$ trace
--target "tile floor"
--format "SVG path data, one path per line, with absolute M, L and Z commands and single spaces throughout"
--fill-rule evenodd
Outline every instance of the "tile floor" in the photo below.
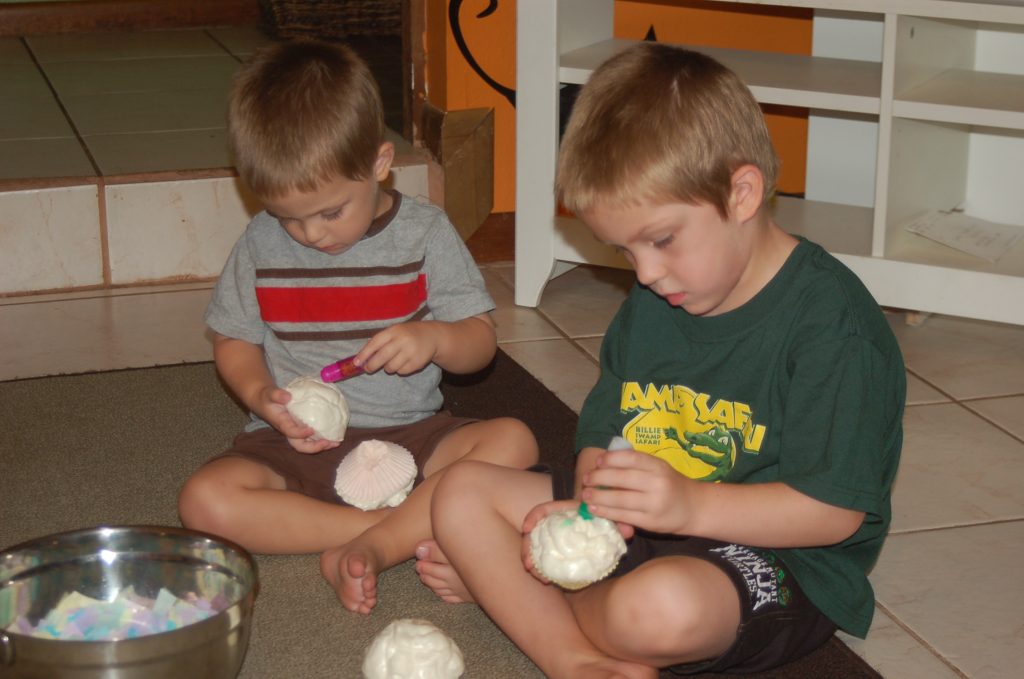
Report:
M 1024 645 L 1024 589 L 1021 565 L 1024 560 L 1024 328 L 937 316 L 916 327 L 906 325 L 899 313 L 890 317 L 904 354 L 910 376 L 903 462 L 895 489 L 893 530 L 872 577 L 878 599 L 876 620 L 868 641 L 846 640 L 888 679 L 1004 679 L 1019 674 L 1019 657 Z M 200 316 L 211 292 L 208 284 L 124 290 L 113 293 L 0 299 L 0 381 L 45 375 L 210 360 L 210 348 Z M 513 265 L 501 262 L 481 267 L 495 301 L 500 346 L 577 411 L 597 374 L 596 357 L 602 332 L 627 291 L 629 272 L 580 267 L 550 282 L 537 310 L 513 305 Z
M 0 80 L 6 97 L 0 111 L 0 179 L 101 176 L 231 167 L 225 143 L 225 108 L 231 77 L 242 61 L 270 39 L 256 26 L 232 26 L 201 29 L 173 29 L 109 33 L 59 34 L 0 38 Z M 387 37 L 368 39 L 357 37 L 348 41 L 369 63 L 381 86 L 388 126 L 402 130 L 401 40 Z
M 231 80 L 242 61 L 270 39 L 256 26 L 0 37 L 0 90 L 6 95 L 0 107 L 0 295 L 216 278 L 236 237 L 258 206 L 235 178 L 226 144 L 226 102 Z M 346 41 L 365 58 L 380 85 L 386 122 L 394 131 L 403 129 L 402 56 L 401 38 L 355 36 Z M 440 199 L 430 183 L 426 151 L 417 150 L 395 131 L 388 132 L 397 149 L 393 185 L 406 193 Z
M 224 136 L 224 108 L 230 79 L 240 62 L 265 40 L 256 28 L 226 27 L 201 30 L 163 30 L 126 33 L 56 34 L 0 39 L 0 60 L 5 88 L 12 88 L 0 117 L 0 178 L 81 176 L 230 167 Z

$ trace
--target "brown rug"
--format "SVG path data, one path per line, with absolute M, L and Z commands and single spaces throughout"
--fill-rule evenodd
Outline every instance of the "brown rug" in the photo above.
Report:
M 225 447 L 244 422 L 244 415 L 222 389 L 211 363 L 0 382 L 0 548 L 42 535 L 89 526 L 136 524 L 177 525 L 176 494 L 183 480 L 202 462 Z M 252 637 L 240 678 L 358 679 L 364 650 L 375 635 L 394 618 L 426 618 L 446 631 L 464 651 L 467 669 L 463 679 L 541 679 L 541 672 L 513 646 L 475 605 L 444 605 L 417 581 L 411 560 L 382 575 L 380 602 L 372 615 L 364 617 L 344 611 L 319 575 L 317 555 L 257 557 L 261 587 L 256 601 Z M 527 422 L 540 439 L 542 460 L 551 464 L 570 464 L 576 414 L 501 351 L 492 367 L 475 376 L 449 378 L 443 386 L 448 405 L 456 414 L 485 418 L 511 414 Z M 881 676 L 835 638 L 810 656 L 776 671 L 748 676 L 767 679 L 874 678 Z

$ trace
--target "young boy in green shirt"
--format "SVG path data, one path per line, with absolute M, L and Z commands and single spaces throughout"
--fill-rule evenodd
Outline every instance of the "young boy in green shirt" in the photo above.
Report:
M 870 624 L 875 600 L 866 574 L 876 559 L 890 523 L 890 493 L 901 450 L 905 376 L 901 354 L 881 310 L 855 275 L 818 246 L 784 231 L 770 217 L 778 164 L 760 108 L 738 76 L 703 54 L 646 42 L 619 54 L 597 69 L 574 106 L 560 151 L 557 190 L 560 201 L 579 216 L 599 240 L 620 250 L 635 269 L 637 282 L 603 339 L 600 378 L 584 404 L 577 432 L 576 476 L 559 469 L 548 475 L 474 462 L 460 462 L 441 479 L 431 507 L 436 542 L 420 543 L 420 577 L 447 601 L 475 600 L 549 677 L 656 677 L 658 667 L 681 673 L 759 671 L 791 661 L 822 645 L 838 628 L 863 637 Z M 630 548 L 612 577 L 572 594 L 544 581 L 530 561 L 527 534 L 549 512 L 577 506 L 582 499 L 594 515 L 616 521 Z M 605 450 L 613 435 L 627 438 L 634 450 Z

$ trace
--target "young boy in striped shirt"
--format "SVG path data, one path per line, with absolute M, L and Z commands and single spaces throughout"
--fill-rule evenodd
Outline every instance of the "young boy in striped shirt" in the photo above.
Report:
M 347 609 L 366 614 L 376 605 L 378 573 L 413 556 L 416 543 L 431 536 L 429 509 L 432 492 L 445 467 L 464 458 L 524 469 L 537 460 L 537 443 L 526 425 L 509 417 L 477 422 L 442 412 L 441 372 L 470 373 L 486 367 L 496 352 L 496 334 L 489 312 L 494 306 L 475 263 L 443 211 L 385 188 L 395 150 L 387 140 L 377 85 L 365 64 L 347 47 L 315 41 L 278 43 L 258 52 L 237 74 L 229 103 L 229 140 L 241 179 L 264 204 L 230 253 L 204 318 L 214 335 L 214 359 L 221 378 L 251 413 L 251 420 L 229 449 L 194 472 L 179 494 L 179 513 L 185 526 L 221 535 L 259 553 L 321 553 L 321 571 Z M 417 486 L 399 507 L 364 511 L 345 504 L 334 491 L 335 470 L 342 458 L 360 442 L 372 439 L 394 442 L 412 451 L 418 467 Z M 343 442 L 320 440 L 285 409 L 291 395 L 281 387 L 298 376 L 317 375 L 322 367 L 351 354 L 366 373 L 343 383 L 352 418 Z

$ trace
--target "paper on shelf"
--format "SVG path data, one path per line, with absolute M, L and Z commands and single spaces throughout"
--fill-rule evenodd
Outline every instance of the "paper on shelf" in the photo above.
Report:
M 1024 236 L 1024 227 L 987 221 L 954 211 L 930 211 L 906 224 L 906 230 L 966 253 L 993 262 L 1014 246 L 1020 238 Z

